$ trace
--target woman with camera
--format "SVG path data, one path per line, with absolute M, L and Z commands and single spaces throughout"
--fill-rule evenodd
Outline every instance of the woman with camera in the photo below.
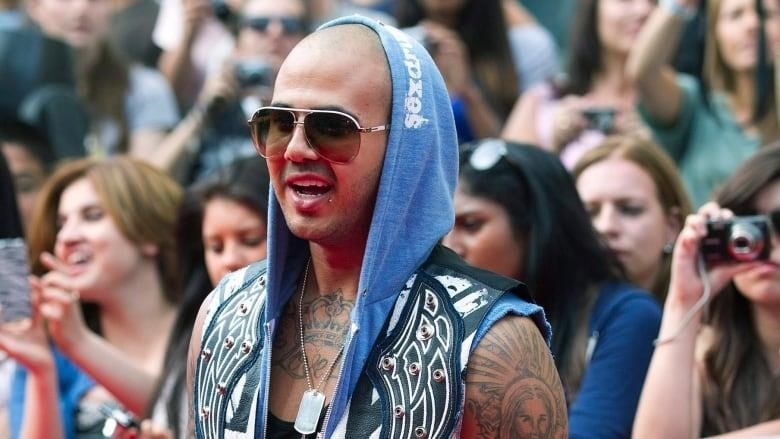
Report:
M 674 248 L 670 286 L 658 339 L 642 393 L 633 429 L 634 437 L 697 437 L 727 434 L 728 438 L 754 437 L 780 433 L 780 143 L 761 150 L 747 161 L 725 182 L 713 202 L 703 206 L 697 214 L 689 216 Z M 701 255 L 704 241 L 709 252 L 740 255 L 717 264 L 706 263 Z M 754 232 L 741 238 L 733 232 L 735 226 L 749 222 L 757 226 Z M 741 251 L 748 240 L 765 246 L 746 253 Z M 708 232 L 708 222 L 717 220 L 722 229 L 718 233 Z M 668 401 L 675 401 L 675 410 L 669 410 Z M 759 219 L 745 217 L 760 214 Z M 744 262 L 754 256 L 756 260 Z
M 654 2 L 650 0 L 578 0 L 578 12 L 574 16 L 566 77 L 562 80 L 541 84 L 526 91 L 517 101 L 502 130 L 502 138 L 538 145 L 559 155 L 565 166 L 570 170 L 582 154 L 600 143 L 607 134 L 632 133 L 649 137 L 649 133 L 635 110 L 636 90 L 627 77 L 625 67 L 629 52 L 646 20 L 652 11 Z

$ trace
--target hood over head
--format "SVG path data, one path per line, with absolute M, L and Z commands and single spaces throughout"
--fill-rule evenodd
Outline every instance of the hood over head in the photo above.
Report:
M 413 38 L 397 29 L 365 17 L 355 15 L 336 19 L 322 25 L 320 29 L 350 24 L 362 25 L 377 34 L 387 59 L 391 77 L 391 125 L 358 286 L 358 296 L 352 316 L 352 339 L 345 354 L 338 391 L 333 397 L 331 418 L 339 419 L 363 369 L 369 352 L 406 281 L 426 259 L 433 248 L 453 226 L 454 212 L 452 200 L 458 173 L 458 149 L 455 126 L 448 92 L 440 73 L 425 49 Z M 266 312 L 267 322 L 276 319 L 295 290 L 297 278 L 309 256 L 308 243 L 292 235 L 285 222 L 280 205 L 271 188 L 269 207 L 268 296 Z M 339 49 L 334 47 L 334 57 Z

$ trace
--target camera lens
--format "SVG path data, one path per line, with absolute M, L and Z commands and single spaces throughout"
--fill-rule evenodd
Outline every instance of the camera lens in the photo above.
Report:
M 752 261 L 758 259 L 765 245 L 763 233 L 753 224 L 745 222 L 734 224 L 729 238 L 728 245 L 729 252 L 735 260 L 743 262 L 746 261 Z

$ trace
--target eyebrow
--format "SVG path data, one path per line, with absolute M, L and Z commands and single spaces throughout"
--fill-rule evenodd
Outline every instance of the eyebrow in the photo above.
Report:
M 80 206 L 75 210 L 76 213 L 80 213 L 90 209 L 96 208 L 103 209 L 103 206 L 98 202 L 91 202 Z M 67 215 L 58 210 L 56 215 L 59 217 L 63 217 Z
M 456 217 L 471 216 L 482 216 L 484 212 L 483 210 L 476 208 L 468 208 L 470 209 L 465 209 L 461 211 L 456 211 L 455 214 Z
M 628 202 L 638 202 L 647 203 L 648 201 L 653 199 L 653 197 L 649 197 L 634 195 L 629 195 L 627 196 L 621 196 L 613 198 L 611 197 L 607 198 L 607 202 L 623 203 Z M 597 203 L 600 204 L 605 204 L 604 198 L 601 198 L 586 200 L 583 197 L 583 202 L 593 204 Z

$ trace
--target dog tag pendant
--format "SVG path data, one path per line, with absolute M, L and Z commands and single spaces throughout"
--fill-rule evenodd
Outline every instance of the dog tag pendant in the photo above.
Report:
M 306 435 L 316 432 L 319 421 L 325 402 L 325 395 L 311 388 L 303 393 L 294 425 L 295 430 L 300 433 Z

